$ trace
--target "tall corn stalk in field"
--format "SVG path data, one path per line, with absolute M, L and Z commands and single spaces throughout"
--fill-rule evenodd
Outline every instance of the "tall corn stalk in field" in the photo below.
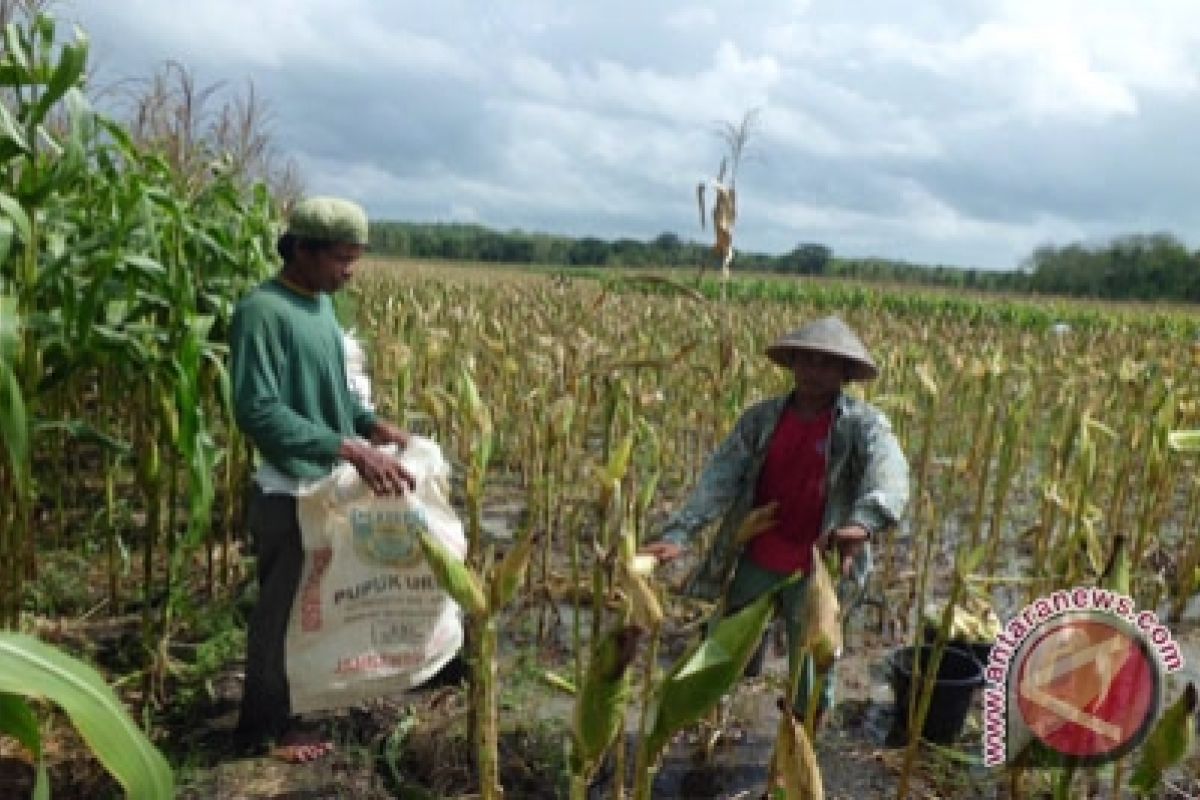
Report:
M 81 32 L 60 45 L 56 23 L 46 15 L 32 15 L 8 24 L 0 64 L 0 273 L 6 317 L 24 319 L 19 343 L 5 358 L 25 405 L 24 438 L 35 455 L 20 486 L 3 479 L 5 506 L 19 511 L 6 513 L 0 551 L 5 576 L 0 582 L 0 625 L 14 625 L 22 602 L 22 582 L 35 575 L 40 549 L 63 546 L 64 532 L 96 483 L 102 486 L 109 595 L 114 613 L 121 608 L 119 551 L 129 550 L 116 528 L 115 504 L 136 492 L 140 513 L 141 577 L 132 583 L 142 595 L 147 702 L 159 697 L 171 663 L 168 645 L 177 614 L 187 600 L 186 558 L 209 538 L 218 491 L 213 476 L 226 460 L 224 534 L 229 537 L 247 464 L 245 458 L 225 458 L 224 437 L 232 436 L 222 343 L 234 300 L 269 270 L 274 211 L 267 191 L 241 180 L 211 151 L 202 179 L 184 178 L 164 158 L 139 148 L 121 125 L 93 112 L 81 90 L 88 44 Z M 32 527 L 29 505 L 34 488 L 55 504 L 57 524 Z M 121 463 L 132 464 L 132 476 L 114 469 Z M 65 459 L 73 468 L 55 469 Z
M 758 120 L 758 109 L 751 109 L 744 114 L 740 123 L 721 122 L 720 133 L 728 148 L 728 154 L 722 158 L 716 177 L 708 181 L 702 181 L 696 186 L 701 228 L 705 227 L 705 190 L 709 185 L 713 190 L 712 222 L 715 239 L 712 251 L 720 266 L 722 281 L 727 283 L 730 277 L 729 267 L 734 257 L 733 230 L 737 216 L 736 193 L 736 178 L 749 138 Z M 706 266 L 703 260 L 696 281 L 701 279 Z
M 22 391 L 13 367 L 20 340 L 20 320 L 17 314 L 15 299 L 0 292 L 0 431 L 4 456 L 0 461 L 0 496 L 9 499 L 0 515 L 0 555 L 18 552 L 21 545 L 19 534 L 29 528 L 29 508 L 31 497 L 29 423 Z M 19 613 L 19 591 L 23 574 L 17 559 L 6 559 L 0 570 L 0 627 L 15 627 Z
M 38 14 L 27 27 L 10 21 L 2 31 L 5 45 L 0 61 L 0 268 L 0 286 L 12 285 L 12 294 L 2 299 L 10 320 L 0 324 L 7 329 L 11 349 L 4 368 L 6 433 L 12 436 L 4 504 L 14 510 L 0 518 L 0 556 L 7 574 L 0 582 L 0 626 L 13 626 L 17 619 L 22 583 L 35 572 L 35 549 L 30 522 L 32 425 L 41 405 L 34 389 L 43 379 L 44 364 L 35 327 L 29 323 L 17 329 L 15 321 L 40 319 L 41 308 L 38 287 L 43 266 L 43 212 L 55 192 L 69 188 L 86 166 L 84 151 L 91 113 L 76 86 L 82 77 L 87 55 L 87 42 L 83 35 L 55 50 L 55 26 L 49 18 Z M 49 134 L 50 113 L 64 106 L 71 122 L 68 132 L 57 140 Z

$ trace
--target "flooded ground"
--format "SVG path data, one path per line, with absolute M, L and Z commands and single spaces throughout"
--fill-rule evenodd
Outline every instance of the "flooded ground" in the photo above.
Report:
M 419 798 L 470 797 L 449 787 L 469 784 L 471 771 L 462 741 L 465 713 L 460 696 L 444 686 L 333 715 L 328 719 L 342 743 L 335 759 L 295 769 L 264 759 L 229 759 L 194 780 L 184 797 L 274 798 L 391 797 Z M 897 618 L 908 590 L 902 578 L 885 588 L 876 583 L 869 595 L 877 603 L 860 605 L 850 616 L 844 657 L 838 665 L 837 707 L 815 745 L 828 799 L 896 798 L 904 751 L 889 740 L 894 703 L 886 666 L 888 655 L 906 644 L 904 621 Z M 534 604 L 512 608 L 502 621 L 502 716 L 507 733 L 501 748 L 507 797 L 536 800 L 565 797 L 564 766 L 572 699 L 541 684 L 535 674 L 544 667 L 568 674 L 574 624 L 570 604 L 558 603 L 552 613 Z M 653 786 L 654 798 L 696 800 L 757 800 L 765 791 L 766 771 L 775 736 L 786 663 L 782 646 L 770 646 L 760 677 L 743 679 L 729 699 L 715 746 L 705 752 L 712 729 L 696 728 L 678 736 L 661 761 Z M 1049 783 L 1026 777 L 1014 796 L 1007 773 L 981 766 L 982 711 L 979 692 L 974 693 L 961 737 L 949 747 L 921 747 L 908 798 L 956 800 L 986 800 L 1012 797 L 1049 798 Z M 1184 668 L 1166 679 L 1164 697 L 1174 699 L 1188 680 L 1200 683 L 1200 600 L 1173 629 L 1185 658 Z M 1200 797 L 1200 765 L 1194 756 L 1169 776 L 1161 798 Z M 686 647 L 698 626 L 684 616 L 667 625 L 661 652 L 664 667 Z M 1079 782 L 1075 797 L 1113 797 L 1110 767 L 1095 772 L 1089 789 Z M 502 539 L 521 509 L 513 504 L 492 509 L 486 524 Z M 589 798 L 613 798 L 611 761 L 596 777 Z M 629 766 L 637 733 L 637 706 L 628 717 Z M 660 577 L 677 582 L 688 567 L 681 563 Z M 590 629 L 590 611 L 581 610 L 580 629 Z M 232 724 L 231 714 L 217 728 Z
M 296 766 L 234 752 L 229 743 L 243 680 L 236 661 L 210 685 L 211 698 L 192 709 L 192 719 L 167 721 L 172 740 L 160 742 L 178 768 L 181 798 L 188 800 L 238 800 L 352 798 L 356 800 L 469 798 L 472 771 L 465 739 L 466 708 L 458 672 L 413 692 L 318 717 L 338 743 L 335 754 L 314 764 Z M 855 608 L 849 619 L 845 654 L 838 667 L 837 706 L 815 744 L 828 799 L 896 798 L 904 751 L 889 740 L 894 701 L 885 666 L 890 653 L 906 644 L 909 576 L 898 575 L 885 587 L 879 571 L 868 597 L 876 602 Z M 571 604 L 530 597 L 504 614 L 501 669 L 502 779 L 509 800 L 549 800 L 565 797 L 565 767 L 573 699 L 547 687 L 537 676 L 543 667 L 570 674 L 574 624 Z M 729 699 L 714 747 L 706 749 L 712 729 L 698 728 L 679 735 L 661 761 L 653 786 L 654 798 L 696 800 L 755 800 L 762 796 L 779 714 L 777 707 L 787 666 L 782 647 L 769 646 L 762 676 L 743 679 Z M 1007 773 L 981 766 L 981 700 L 975 693 L 960 738 L 949 748 L 922 747 L 908 798 L 987 800 L 1012 797 L 1049 798 L 1048 785 L 1027 779 L 1017 795 L 1012 794 Z M 1200 599 L 1196 599 L 1172 630 L 1184 656 L 1184 667 L 1164 680 L 1164 698 L 1174 700 L 1188 680 L 1200 684 Z M 55 798 L 115 796 L 115 788 L 96 767 L 73 760 L 51 769 Z M 686 608 L 678 607 L 664 634 L 660 659 L 665 667 L 685 649 L 699 627 Z M 7 757 L 0 741 L 0 798 L 27 797 L 33 773 L 26 764 Z M 1169 776 L 1160 798 L 1200 797 L 1200 761 L 1194 755 Z M 502 546 L 521 513 L 521 503 L 511 500 L 490 504 L 484 525 Z M 1090 792 L 1080 782 L 1077 797 L 1113 797 L 1110 768 L 1097 771 Z M 596 777 L 590 798 L 614 797 L 611 764 Z M 677 586 L 689 568 L 683 562 L 661 572 L 660 579 Z M 629 747 L 637 741 L 637 703 L 628 717 Z M 590 630 L 590 610 L 581 609 L 580 628 Z M 945 575 L 950 560 L 944 555 L 936 568 Z

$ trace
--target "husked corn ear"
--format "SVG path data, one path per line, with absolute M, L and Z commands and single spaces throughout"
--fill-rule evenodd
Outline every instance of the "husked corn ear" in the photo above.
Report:
M 765 505 L 754 508 L 747 514 L 735 535 L 734 542 L 738 545 L 743 545 L 776 524 L 775 515 L 778 509 L 778 502 L 774 501 Z
M 781 703 L 781 714 L 775 747 L 770 764 L 768 785 L 771 797 L 783 797 L 789 799 L 824 800 L 823 783 L 819 767 L 813 748 L 804 728 L 795 718 L 786 704 Z
M 654 556 L 650 554 L 636 554 L 630 562 L 630 569 L 636 575 L 646 577 L 652 575 L 658 563 L 658 559 Z
M 536 537 L 527 531 L 507 554 L 496 568 L 491 583 L 491 608 L 497 612 L 512 599 L 524 578 L 531 556 Z
M 812 574 L 805 592 L 800 612 L 803 634 L 801 646 L 807 647 L 818 669 L 827 669 L 841 654 L 843 644 L 840 611 L 835 590 L 819 552 L 814 547 L 812 555 Z
M 640 626 L 652 630 L 661 625 L 664 615 L 662 606 L 654 590 L 645 578 L 634 572 L 630 563 L 619 561 L 616 570 L 618 585 L 630 601 L 633 621 Z
M 488 604 L 478 578 L 470 569 L 436 541 L 428 531 L 420 531 L 419 542 L 427 562 L 440 585 L 468 615 L 485 615 L 488 611 Z
M 624 724 L 626 704 L 630 693 L 630 677 L 628 667 L 633 660 L 642 630 L 635 626 L 615 627 L 602 637 L 593 648 L 587 671 L 577 696 L 573 726 L 574 749 L 571 756 L 572 770 L 575 774 L 589 776 Z

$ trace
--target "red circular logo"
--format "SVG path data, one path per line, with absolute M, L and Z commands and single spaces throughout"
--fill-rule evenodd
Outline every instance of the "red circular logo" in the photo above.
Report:
M 1092 760 L 1116 757 L 1141 741 L 1157 711 L 1159 682 L 1157 664 L 1140 636 L 1113 616 L 1080 614 L 1054 620 L 1025 648 L 1016 675 L 1014 692 L 1022 719 L 1030 731 L 1046 745 L 1065 756 Z

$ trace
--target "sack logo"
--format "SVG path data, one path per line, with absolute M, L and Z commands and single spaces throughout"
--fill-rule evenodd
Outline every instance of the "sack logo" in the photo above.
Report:
M 350 520 L 355 549 L 361 559 L 369 563 L 395 568 L 411 567 L 420 562 L 422 557 L 419 541 L 419 534 L 428 530 L 428 523 L 422 509 L 409 507 L 401 509 L 356 509 L 352 511 Z

